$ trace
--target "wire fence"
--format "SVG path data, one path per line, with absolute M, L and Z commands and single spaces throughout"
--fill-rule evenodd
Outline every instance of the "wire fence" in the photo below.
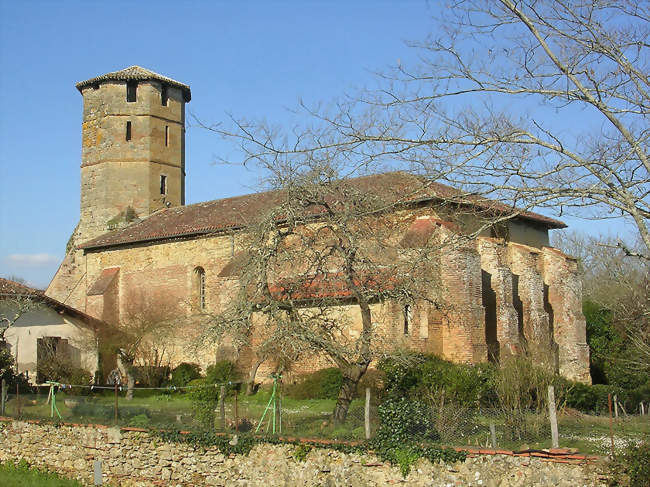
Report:
M 379 428 L 378 397 L 356 398 L 350 404 L 345 422 L 335 423 L 331 418 L 336 401 L 332 399 L 296 399 L 285 396 L 279 387 L 274 396 L 273 388 L 263 388 L 253 395 L 242 393 L 232 383 L 196 386 L 217 400 L 202 402 L 193 397 L 192 388 L 134 388 L 131 395 L 126 387 L 74 387 L 53 383 L 46 387 L 35 388 L 29 393 L 7 393 L 2 404 L 2 415 L 18 419 L 59 420 L 67 423 L 117 425 L 124 427 L 197 431 L 215 431 L 233 434 L 237 432 L 280 435 L 286 437 L 362 441 L 375 435 Z M 449 446 L 465 446 L 513 450 L 544 449 L 553 447 L 551 418 L 548 411 L 521 411 L 505 408 L 482 408 L 450 404 L 429 409 L 430 419 L 424 424 L 416 424 L 409 432 L 415 440 L 424 439 Z M 560 410 L 557 415 L 558 441 L 560 447 L 574 448 L 585 453 L 605 454 L 650 437 L 650 417 L 646 408 L 640 408 L 635 414 L 619 412 L 618 417 L 606 415 L 586 415 L 573 410 Z

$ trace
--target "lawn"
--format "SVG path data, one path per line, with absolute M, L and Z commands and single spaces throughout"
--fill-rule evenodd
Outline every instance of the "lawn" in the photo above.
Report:
M 443 444 L 458 446 L 490 446 L 490 424 L 494 424 L 498 447 L 516 450 L 524 447 L 539 449 L 551 447 L 550 427 L 545 416 L 526 414 L 517 423 L 512 417 L 492 411 L 468 409 L 465 416 L 450 411 L 449 415 L 434 423 Z M 124 391 L 118 397 L 118 425 L 125 426 L 187 430 L 204 430 L 211 427 L 221 428 L 219 412 L 215 410 L 215 422 L 211 425 L 199 424 L 192 403 L 186 394 L 162 391 L 137 391 L 133 400 L 127 402 Z M 352 402 L 346 423 L 341 426 L 333 425 L 330 419 L 336 401 L 327 399 L 300 400 L 282 397 L 282 435 L 308 438 L 327 438 L 343 440 L 361 440 L 365 438 L 364 421 L 364 400 L 358 399 Z M 609 454 L 611 444 L 608 418 L 577 413 L 570 415 L 559 414 L 560 446 L 576 448 L 585 453 Z M 56 402 L 64 422 L 114 425 L 114 396 L 111 391 L 86 395 L 75 395 L 68 392 L 58 392 Z M 237 404 L 237 424 L 254 430 L 265 411 L 271 392 L 263 389 L 253 396 L 239 394 Z M 615 448 L 623 448 L 629 442 L 636 442 L 650 435 L 650 416 L 632 416 L 614 421 Z M 51 417 L 46 394 L 21 396 L 21 417 L 27 419 L 42 419 Z M 233 396 L 228 396 L 225 405 L 226 430 L 235 430 L 235 402 Z M 376 407 L 371 408 L 371 432 L 376 432 L 379 425 Z M 11 396 L 7 406 L 7 415 L 16 416 L 16 397 Z M 260 433 L 269 432 L 270 412 L 260 428 Z
M 12 462 L 0 463 L 0 485 L 4 487 L 23 487 L 27 486 L 34 487 L 82 487 L 81 483 L 75 480 L 65 479 L 54 473 L 48 472 L 34 468 L 30 468 L 23 460 L 17 464 Z

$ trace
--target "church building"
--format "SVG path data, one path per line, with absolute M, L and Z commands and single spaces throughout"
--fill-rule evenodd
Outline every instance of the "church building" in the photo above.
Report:
M 45 294 L 105 322 L 117 325 L 144 306 L 152 313 L 180 312 L 173 339 L 167 347 L 172 366 L 184 361 L 200 363 L 204 367 L 222 355 L 234 358 L 244 370 L 255 360 L 255 349 L 243 351 L 226 347 L 197 345 L 202 332 L 193 315 L 219 312 L 228 301 L 238 257 L 245 251 L 239 237 L 256 214 L 274 204 L 277 195 L 272 191 L 185 205 L 185 104 L 191 100 L 190 86 L 138 66 L 134 66 L 77 83 L 83 100 L 80 221 L 68 244 L 66 256 Z M 388 303 L 376 303 L 386 311 L 377 325 L 395 343 L 415 351 L 431 353 L 456 362 L 478 363 L 517 353 L 537 342 L 552 342 L 552 359 L 558 372 L 569 379 L 590 383 L 589 358 L 577 261 L 549 245 L 549 230 L 566 227 L 563 222 L 525 210 L 499 223 L 499 228 L 486 228 L 475 239 L 440 255 L 440 276 L 446 298 L 455 311 L 442 317 L 421 305 L 401 309 Z M 413 203 L 399 207 L 403 248 L 425 246 L 430 239 L 460 231 L 458 221 L 439 202 L 456 190 L 431 181 Z M 349 182 L 364 191 L 398 195 L 414 185 L 417 176 L 399 172 L 362 176 Z M 303 373 L 328 364 L 319 359 L 296 364 L 293 371 Z M 272 360 L 267 360 L 261 370 L 273 370 Z

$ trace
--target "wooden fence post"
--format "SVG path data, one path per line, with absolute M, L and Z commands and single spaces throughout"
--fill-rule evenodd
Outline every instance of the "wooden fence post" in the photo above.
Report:
M 220 427 L 221 431 L 225 431 L 225 392 L 226 388 L 223 384 L 221 387 L 220 385 L 219 400 L 220 422 Z
M 557 420 L 556 411 L 555 399 L 554 394 L 554 388 L 552 385 L 548 387 L 548 397 L 549 417 L 551 425 L 552 444 L 552 448 L 559 448 L 559 440 Z
M 235 431 L 238 431 L 238 389 L 235 389 L 234 394 L 234 427 Z
M 611 456 L 613 459 L 614 455 L 615 448 L 614 439 L 613 427 L 612 410 L 612 402 L 611 393 L 608 393 L 608 406 L 610 423 L 610 427 L 611 449 Z
M 497 445 L 495 423 L 490 423 L 489 427 L 490 429 L 491 438 L 492 448 L 496 448 L 498 446 Z
M 6 407 L 7 387 L 6 380 L 2 379 L 1 386 L 1 390 L 0 394 L 1 396 L 0 413 L 3 417 L 5 415 L 6 411 Z
M 613 400 L 615 416 L 615 417 L 617 420 L 619 416 L 618 411 L 618 406 L 617 395 L 614 395 Z
M 371 392 L 369 387 L 367 387 L 366 390 L 364 414 L 365 435 L 366 439 L 370 439 L 371 435 L 370 424 L 370 402 Z

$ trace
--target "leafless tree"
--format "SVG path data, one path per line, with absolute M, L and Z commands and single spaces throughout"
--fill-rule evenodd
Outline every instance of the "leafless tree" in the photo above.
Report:
M 618 245 L 614 238 L 587 236 L 574 232 L 556 235 L 552 244 L 573 255 L 579 259 L 583 280 L 584 299 L 594 302 L 611 313 L 613 324 L 619 333 L 626 338 L 627 352 L 624 357 L 617 357 L 627 368 L 642 371 L 650 371 L 650 262 L 644 258 L 632 256 Z M 641 254 L 642 243 L 628 244 L 627 247 L 632 253 Z M 611 360 L 615 357 L 600 357 Z
M 43 297 L 41 292 L 32 289 L 14 281 L 0 279 L 0 343 L 5 342 L 5 334 L 9 328 L 15 324 L 21 317 L 30 312 L 36 311 L 42 308 L 42 301 Z
M 179 315 L 178 308 L 155 294 L 145 296 L 131 296 L 130 305 L 117 325 L 110 328 L 100 339 L 102 352 L 118 356 L 127 378 L 127 399 L 132 399 L 135 385 L 135 376 L 136 366 L 151 369 L 162 366 L 167 359 L 168 350 L 176 339 L 174 335 L 176 320 Z
M 416 178 L 410 179 L 411 187 L 399 195 L 399 187 L 380 194 L 348 179 L 341 179 L 332 172 L 321 172 L 304 172 L 303 177 L 284 179 L 276 169 L 277 183 L 274 204 L 261 214 L 258 221 L 247 226 L 239 244 L 246 250 L 240 264 L 232 291 L 233 297 L 222 312 L 211 317 L 210 333 L 216 340 L 228 336 L 238 347 L 252 346 L 256 353 L 252 377 L 263 360 L 273 360 L 281 367 L 299 359 L 303 362 L 324 357 L 342 371 L 343 381 L 333 415 L 334 422 L 344 422 L 359 381 L 373 361 L 389 353 L 398 353 L 404 324 L 403 307 L 425 302 L 428 306 L 441 306 L 436 258 L 437 242 L 412 249 L 403 245 L 405 224 L 413 219 L 413 209 L 400 215 L 403 204 L 427 182 Z
M 641 254 L 649 259 L 650 165 L 648 158 L 648 115 L 650 90 L 648 56 L 648 3 L 629 0 L 516 0 L 458 0 L 437 6 L 431 35 L 423 41 L 411 43 L 420 60 L 412 66 L 401 65 L 381 75 L 381 89 L 347 96 L 330 108 L 321 106 L 305 108 L 312 117 L 305 127 L 288 134 L 263 124 L 237 120 L 235 130 L 218 130 L 241 141 L 247 164 L 274 159 L 334 160 L 350 170 L 390 167 L 414 171 L 465 190 L 467 194 L 490 196 L 516 208 L 549 208 L 557 213 L 597 219 L 624 218 L 634 225 L 643 244 Z

